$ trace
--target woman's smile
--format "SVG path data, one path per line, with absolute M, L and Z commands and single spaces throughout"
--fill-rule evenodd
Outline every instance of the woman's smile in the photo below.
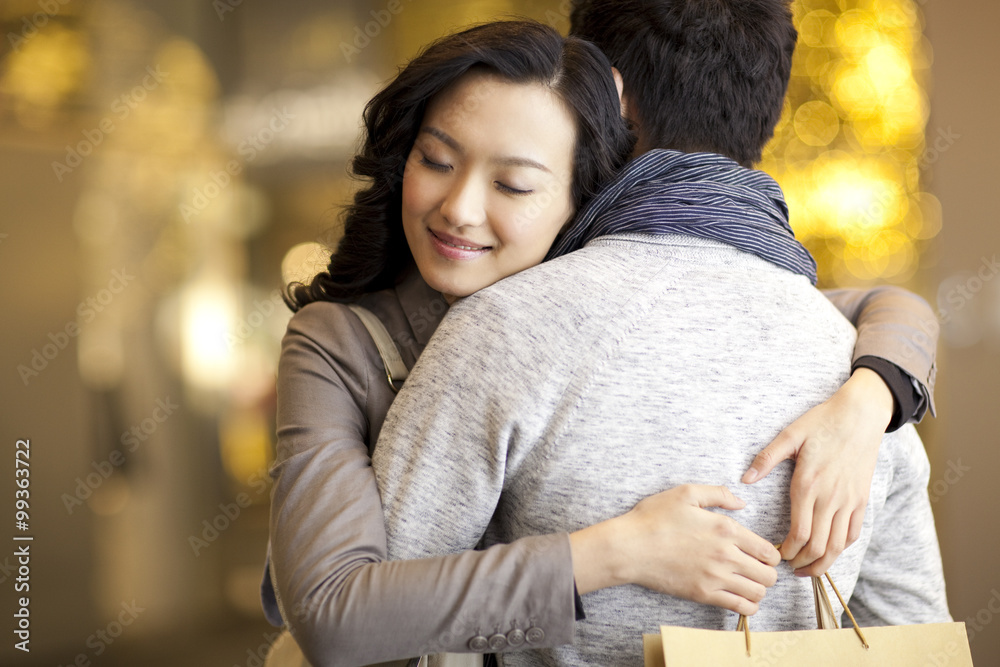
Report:
M 468 260 L 477 259 L 492 250 L 492 246 L 485 246 L 473 243 L 470 241 L 428 228 L 428 232 L 431 238 L 432 245 L 437 252 L 447 259 L 460 260 Z

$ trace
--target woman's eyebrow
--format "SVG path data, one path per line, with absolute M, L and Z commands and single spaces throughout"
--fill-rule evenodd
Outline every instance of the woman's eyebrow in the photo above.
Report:
M 541 163 L 526 157 L 510 156 L 492 158 L 491 162 L 500 166 L 526 167 L 540 170 L 552 174 L 551 170 Z M 441 130 L 432 126 L 426 126 L 421 128 L 420 132 L 429 134 L 460 154 L 464 154 L 464 150 L 460 144 L 453 138 L 449 135 Z
M 459 143 L 446 133 L 432 126 L 426 126 L 421 128 L 420 132 L 429 134 L 460 154 L 465 153 Z
M 491 160 L 496 164 L 503 166 L 509 166 L 535 168 L 536 169 L 551 173 L 551 171 L 544 165 L 534 160 L 523 157 L 509 156 L 507 157 L 501 157 Z

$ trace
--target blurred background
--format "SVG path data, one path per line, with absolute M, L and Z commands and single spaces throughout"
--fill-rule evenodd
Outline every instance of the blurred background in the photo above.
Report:
M 567 30 L 570 2 L 514 0 L 364 0 L 257 2 L 234 0 L 0 0 L 0 384 L 0 503 L 10 524 L 0 531 L 0 665 L 259 665 L 275 631 L 262 619 L 257 591 L 266 542 L 276 360 L 288 313 L 277 292 L 284 282 L 313 273 L 336 238 L 337 209 L 352 193 L 347 170 L 365 101 L 426 41 L 472 22 L 523 14 Z M 818 258 L 823 287 L 902 284 L 931 302 L 942 330 L 937 396 L 939 416 L 919 426 L 935 467 L 930 482 L 954 617 L 968 623 L 974 657 L 979 665 L 1000 665 L 1000 512 L 997 493 L 1000 464 L 1000 231 L 996 210 L 1000 45 L 993 34 L 1000 12 L 995 0 L 795 0 L 800 39 L 786 111 L 762 166 L 785 186 L 796 232 Z M 31 654 L 14 650 L 16 561 L 16 534 L 31 535 Z M 31 528 L 23 534 L 14 526 L 15 442 L 31 439 Z

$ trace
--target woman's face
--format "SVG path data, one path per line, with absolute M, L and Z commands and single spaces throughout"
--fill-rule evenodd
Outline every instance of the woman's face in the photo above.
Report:
M 487 73 L 469 73 L 431 99 L 403 173 L 402 220 L 407 240 L 424 281 L 450 299 L 464 297 L 542 261 L 555 238 L 574 212 L 571 197 L 573 157 L 576 135 L 574 119 L 554 94 L 540 84 L 511 84 Z

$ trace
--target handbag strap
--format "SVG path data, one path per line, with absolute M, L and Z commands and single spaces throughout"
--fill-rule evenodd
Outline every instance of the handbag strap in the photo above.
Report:
M 408 370 L 402 359 L 397 346 L 380 319 L 370 311 L 355 304 L 349 304 L 348 308 L 357 315 L 371 336 L 377 347 L 379 354 L 382 359 L 386 375 L 393 392 L 398 392 L 408 375 Z
M 813 576 L 812 581 L 818 629 L 839 629 L 839 625 L 829 597 L 823 583 L 822 578 Z M 865 649 L 869 650 L 870 646 L 848 606 L 828 573 L 824 575 L 851 621 L 854 629 Z M 746 640 L 747 656 L 751 655 L 751 642 L 748 617 L 741 614 L 736 629 L 744 632 Z

